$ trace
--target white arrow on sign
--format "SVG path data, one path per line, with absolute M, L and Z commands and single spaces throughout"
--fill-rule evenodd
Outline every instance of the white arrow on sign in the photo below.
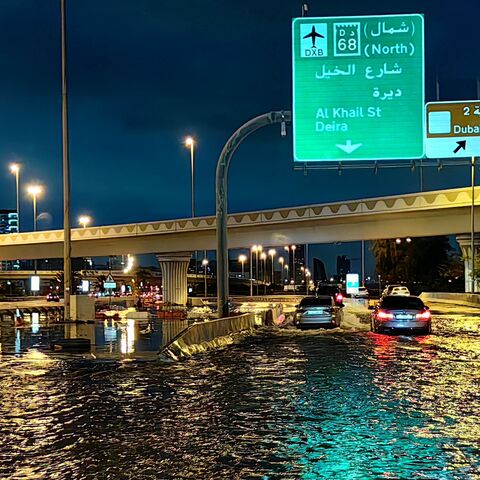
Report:
M 351 140 L 347 140 L 345 145 L 339 144 L 335 145 L 339 148 L 348 154 L 352 153 L 360 147 L 363 145 L 361 143 L 357 144 L 352 144 L 352 142 Z

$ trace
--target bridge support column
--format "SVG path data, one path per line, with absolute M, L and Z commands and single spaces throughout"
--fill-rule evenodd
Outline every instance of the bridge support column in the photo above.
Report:
M 192 253 L 190 252 L 177 252 L 179 253 L 161 254 L 156 254 L 162 272 L 163 294 L 163 299 L 164 303 L 169 303 L 173 304 L 186 305 L 188 296 L 187 287 L 187 272 Z
M 471 234 L 462 234 L 455 237 L 461 248 L 462 256 L 464 260 L 465 282 L 465 292 L 472 292 L 472 261 Z M 480 234 L 476 233 L 474 236 L 475 251 L 474 255 L 475 261 L 475 269 L 480 270 Z M 477 278 L 473 286 L 475 292 L 480 291 L 480 282 Z

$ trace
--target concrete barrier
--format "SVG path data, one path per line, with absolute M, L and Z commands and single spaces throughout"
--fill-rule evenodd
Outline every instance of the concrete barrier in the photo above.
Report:
M 250 313 L 237 316 L 203 322 L 195 323 L 182 332 L 163 348 L 161 354 L 165 355 L 176 360 L 177 359 L 191 356 L 197 353 L 204 352 L 208 350 L 231 344 L 239 334 L 251 332 L 256 327 L 255 315 Z
M 447 303 L 452 304 L 472 306 L 476 307 L 480 307 L 480 294 L 464 293 L 438 292 L 422 292 L 420 298 L 425 302 L 430 302 L 428 301 Z

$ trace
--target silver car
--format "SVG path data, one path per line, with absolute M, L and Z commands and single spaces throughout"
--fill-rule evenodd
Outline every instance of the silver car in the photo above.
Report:
M 299 329 L 320 328 L 334 328 L 340 326 L 343 319 L 343 304 L 336 304 L 333 296 L 326 296 L 308 297 L 303 298 L 297 308 L 294 317 L 294 323 Z
M 399 330 L 416 331 L 429 334 L 431 331 L 431 314 L 429 308 L 425 306 L 421 299 L 415 296 L 389 295 L 382 298 L 374 309 L 371 319 L 371 327 L 374 332 L 379 333 L 386 333 Z

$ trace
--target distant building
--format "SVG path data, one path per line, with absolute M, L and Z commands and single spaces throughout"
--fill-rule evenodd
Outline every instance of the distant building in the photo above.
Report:
M 350 273 L 351 263 L 349 258 L 345 255 L 340 255 L 342 256 L 337 256 L 337 274 L 338 278 L 342 280 L 345 279 L 347 273 Z
M 313 258 L 313 279 L 315 283 L 320 282 L 326 282 L 327 278 L 325 266 L 323 261 L 317 258 Z
M 18 233 L 18 215 L 16 210 L 12 210 L 0 209 L 0 234 Z M 0 270 L 7 270 L 18 269 L 20 266 L 18 261 L 0 261 Z
M 4 210 L 0 210 L 0 234 L 18 233 L 18 215 L 16 210 L 8 210 L 2 209 Z

